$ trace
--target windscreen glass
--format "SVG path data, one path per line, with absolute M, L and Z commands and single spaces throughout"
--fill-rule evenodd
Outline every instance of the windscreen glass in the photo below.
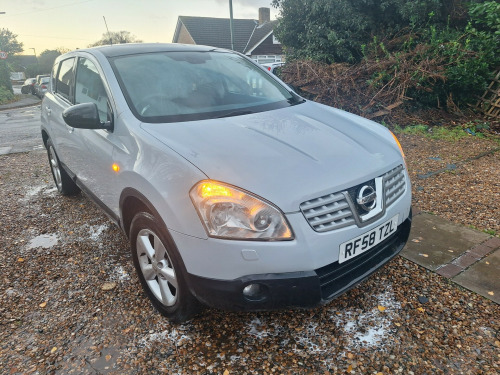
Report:
M 123 56 L 110 60 L 132 112 L 141 120 L 147 122 L 170 122 L 233 116 L 275 109 L 295 104 L 293 95 L 283 86 L 258 66 L 237 54 L 224 52 L 165 52 Z

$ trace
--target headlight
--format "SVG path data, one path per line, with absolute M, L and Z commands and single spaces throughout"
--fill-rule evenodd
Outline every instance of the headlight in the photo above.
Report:
M 400 143 L 395 134 L 391 131 L 391 133 L 395 141 L 398 146 L 402 156 L 405 164 L 405 168 L 408 169 L 406 168 L 406 164 L 405 155 L 403 149 Z
M 293 240 L 293 234 L 284 216 L 279 209 L 248 192 L 220 182 L 208 180 L 203 180 L 196 184 L 190 191 L 190 196 L 209 236 L 228 239 L 251 240 Z

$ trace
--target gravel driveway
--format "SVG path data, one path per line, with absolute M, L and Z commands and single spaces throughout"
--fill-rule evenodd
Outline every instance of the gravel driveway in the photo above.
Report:
M 230 313 L 208 309 L 190 323 L 174 326 L 155 312 L 143 294 L 133 268 L 126 238 L 85 195 L 68 198 L 57 195 L 44 152 L 33 152 L 0 156 L 0 265 L 1 269 L 0 306 L 0 372 L 8 374 L 268 374 L 343 373 L 368 374 L 498 374 L 500 370 L 500 306 L 447 281 L 443 278 L 399 257 L 359 286 L 327 305 L 316 309 L 258 313 Z M 468 169 L 490 167 L 489 172 L 473 177 L 476 184 L 498 195 L 498 153 L 465 164 L 447 177 L 453 184 L 442 178 L 417 179 L 416 174 L 437 169 L 435 162 L 448 163 L 450 157 L 436 144 L 420 137 L 404 136 L 402 140 L 408 156 L 408 163 L 413 180 L 416 205 L 447 217 L 463 205 L 440 198 L 439 181 L 451 187 L 458 177 L 461 187 L 468 186 Z M 499 228 L 498 217 L 490 224 L 491 209 L 498 211 L 498 200 L 491 202 L 489 196 L 474 204 L 475 212 L 454 215 L 456 220 L 485 229 Z M 474 140 L 470 155 L 496 145 Z M 467 160 L 468 152 L 454 153 L 450 160 Z M 464 146 L 454 144 L 447 153 Z

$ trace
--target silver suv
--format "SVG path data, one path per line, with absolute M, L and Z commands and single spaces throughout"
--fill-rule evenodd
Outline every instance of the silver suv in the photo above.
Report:
M 56 186 L 62 195 L 75 194 L 82 190 L 103 209 L 130 239 L 133 260 L 142 286 L 156 308 L 174 322 L 182 322 L 192 316 L 202 304 L 233 310 L 263 310 L 287 307 L 309 307 L 330 300 L 353 287 L 400 252 L 408 238 L 411 222 L 411 188 L 402 150 L 397 140 L 389 130 L 369 120 L 301 98 L 279 79 L 240 54 L 211 47 L 164 44 L 131 44 L 100 47 L 74 51 L 58 57 L 51 75 L 51 85 L 42 102 L 42 135 Z

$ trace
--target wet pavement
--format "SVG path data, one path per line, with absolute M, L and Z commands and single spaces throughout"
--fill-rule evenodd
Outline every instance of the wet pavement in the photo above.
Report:
M 442 276 L 450 279 L 461 286 L 477 293 L 500 304 L 500 239 L 481 232 L 452 223 L 437 216 L 426 213 L 420 213 L 414 216 L 409 242 L 401 253 L 403 257 L 416 263 L 421 266 Z
M 0 112 L 0 155 L 14 153 L 31 151 L 39 149 L 43 149 L 43 144 L 40 131 L 41 120 L 40 113 L 40 106 L 36 105 L 30 107 L 6 109 Z

